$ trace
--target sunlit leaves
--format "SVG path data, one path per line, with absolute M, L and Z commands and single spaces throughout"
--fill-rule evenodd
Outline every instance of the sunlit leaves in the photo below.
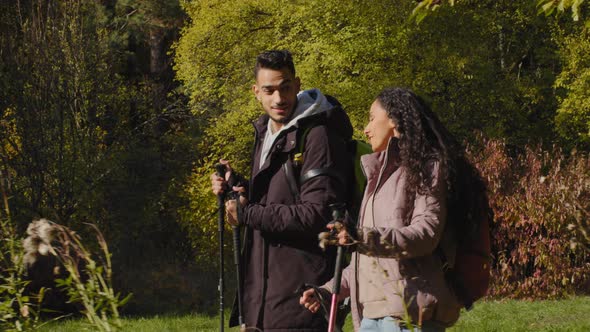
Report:
M 562 71 L 555 82 L 555 86 L 561 93 L 559 99 L 560 103 L 557 111 L 556 122 L 557 127 L 561 135 L 569 144 L 576 145 L 580 147 L 590 147 L 590 33 L 586 28 L 576 34 L 566 37 L 561 40 L 559 50 L 564 66 Z
M 562 13 L 571 8 L 572 21 L 579 21 L 583 5 L 586 0 L 526 0 L 529 1 L 536 1 L 539 14 L 552 15 L 558 13 Z M 420 23 L 423 19 L 441 7 L 447 5 L 454 6 L 457 2 L 465 3 L 469 3 L 469 1 L 461 0 L 420 0 L 413 10 L 410 18 L 414 20 L 416 23 Z
M 435 7 L 437 12 L 417 25 L 408 20 L 417 3 L 410 1 L 343 2 L 334 0 L 282 2 L 280 7 L 268 0 L 227 1 L 223 0 L 202 0 L 182 3 L 191 20 L 176 47 L 176 72 L 191 100 L 193 113 L 197 115 L 205 133 L 200 148 L 205 157 L 197 163 L 194 185 L 202 186 L 192 199 L 211 198 L 206 179 L 217 159 L 226 155 L 243 170 L 247 170 L 252 130 L 249 124 L 262 111 L 251 95 L 252 72 L 255 56 L 264 49 L 285 48 L 293 52 L 297 70 L 304 88 L 316 87 L 340 100 L 350 116 L 356 131 L 356 137 L 361 138 L 368 107 L 377 93 L 385 86 L 407 86 L 426 96 L 442 119 L 454 133 L 463 138 L 469 137 L 475 128 L 495 137 L 508 137 L 512 143 L 521 144 L 543 138 L 553 140 L 555 131 L 553 123 L 556 101 L 551 91 L 559 63 L 550 27 L 538 16 L 533 2 L 521 3 L 510 1 L 425 1 L 422 8 L 430 13 Z M 196 201 L 198 208 L 187 223 L 209 223 L 211 232 L 215 229 L 212 219 L 202 220 L 212 213 L 212 207 L 205 208 Z
M 537 5 L 539 9 L 540 14 L 544 13 L 546 15 L 552 15 L 556 13 L 562 13 L 571 8 L 571 13 L 573 21 L 579 21 L 581 11 L 581 7 L 585 0 L 537 0 Z

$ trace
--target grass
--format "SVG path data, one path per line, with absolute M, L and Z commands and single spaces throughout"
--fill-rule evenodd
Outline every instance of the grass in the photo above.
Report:
M 473 310 L 462 313 L 461 317 L 455 326 L 446 331 L 452 332 L 463 331 L 553 331 L 590 331 L 590 296 L 584 297 L 574 297 L 570 299 L 554 301 L 518 301 L 514 300 L 478 302 Z M 219 318 L 214 316 L 196 315 L 181 316 L 160 316 L 140 318 L 123 318 L 123 331 L 159 332 L 164 331 L 219 331 Z M 92 331 L 91 327 L 82 320 L 63 320 L 45 325 L 40 331 L 47 332 L 65 332 Z M 352 331 L 351 321 L 349 316 L 344 331 L 348 332 Z M 229 330 L 226 326 L 225 331 L 231 332 L 238 331 L 237 327 Z M 226 314 L 226 319 L 230 314 Z
M 200 315 L 196 315 L 176 316 L 156 316 L 140 318 L 123 318 L 123 327 L 122 331 L 159 332 L 204 331 L 219 331 L 219 317 Z M 85 321 L 80 319 L 73 319 L 53 322 L 42 327 L 39 331 L 48 332 L 68 332 L 93 331 L 92 327 Z M 232 331 L 235 329 L 229 329 L 226 324 L 226 331 Z
M 518 301 L 514 300 L 479 302 L 472 311 L 463 312 L 458 323 L 453 327 L 449 331 L 531 331 L 590 331 L 590 296 L 576 297 L 566 300 L 544 301 Z

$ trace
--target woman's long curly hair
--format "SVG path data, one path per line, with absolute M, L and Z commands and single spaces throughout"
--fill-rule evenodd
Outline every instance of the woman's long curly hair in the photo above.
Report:
M 433 178 L 428 163 L 436 159 L 440 164 L 441 174 L 450 175 L 453 171 L 453 163 L 460 151 L 458 144 L 423 100 L 409 89 L 403 88 L 386 88 L 375 98 L 385 110 L 389 118 L 393 120 L 400 134 L 399 142 L 401 166 L 405 168 L 408 184 L 406 188 L 410 199 L 416 191 L 421 194 L 427 193 L 431 190 Z M 446 176 L 447 188 L 451 187 L 448 176 Z
M 461 146 L 442 124 L 438 118 L 421 98 L 408 89 L 402 88 L 386 88 L 378 95 L 377 99 L 386 112 L 389 118 L 393 120 L 400 134 L 399 141 L 401 166 L 405 168 L 408 184 L 405 189 L 407 194 L 408 202 L 412 201 L 416 193 L 422 194 L 429 193 L 432 188 L 433 180 L 429 164 L 433 160 L 440 162 L 440 172 L 444 177 L 448 191 L 447 200 L 447 219 L 454 229 L 459 231 L 456 236 L 458 241 L 476 238 L 481 224 L 480 220 L 492 221 L 494 217 L 493 211 L 490 207 L 487 195 L 486 183 L 479 171 L 467 158 Z

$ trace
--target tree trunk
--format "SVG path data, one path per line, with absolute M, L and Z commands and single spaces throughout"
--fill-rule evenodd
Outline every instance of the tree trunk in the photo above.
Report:
M 163 73 L 166 68 L 166 55 L 164 49 L 164 44 L 165 30 L 159 27 L 155 27 L 150 30 L 149 40 L 150 52 L 150 74 L 155 77 L 159 76 Z

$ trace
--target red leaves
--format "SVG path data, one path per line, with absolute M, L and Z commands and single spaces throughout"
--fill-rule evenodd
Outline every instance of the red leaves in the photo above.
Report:
M 491 297 L 535 298 L 553 298 L 583 290 L 590 280 L 590 252 L 583 249 L 588 247 L 588 239 L 584 234 L 590 234 L 588 219 L 590 215 L 590 163 L 587 155 L 580 153 L 566 155 L 557 146 L 547 151 L 537 147 L 527 147 L 520 153 L 509 153 L 505 143 L 499 140 L 488 140 L 480 137 L 477 142 L 467 146 L 468 156 L 477 166 L 488 183 L 489 198 L 496 217 L 492 229 L 493 235 L 492 252 L 495 256 L 492 268 L 493 283 L 489 293 Z

